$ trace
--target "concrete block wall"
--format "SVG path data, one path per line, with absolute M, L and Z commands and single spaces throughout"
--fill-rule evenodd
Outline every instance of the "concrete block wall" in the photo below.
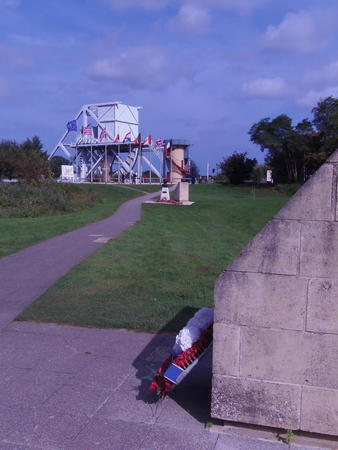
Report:
M 212 401 L 212 417 L 220 419 L 290 429 L 338 435 L 338 222 L 337 191 L 338 150 L 328 160 L 249 244 L 221 274 L 215 285 L 215 310 Z

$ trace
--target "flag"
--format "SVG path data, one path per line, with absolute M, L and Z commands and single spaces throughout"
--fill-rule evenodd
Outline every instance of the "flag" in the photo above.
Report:
M 131 142 L 131 136 L 130 138 L 131 134 L 131 131 L 130 131 L 128 132 L 127 132 L 123 140 L 123 142 Z
M 72 120 L 67 123 L 67 127 L 68 131 L 77 131 L 77 124 L 76 120 Z
M 120 137 L 118 133 L 115 137 L 114 141 L 112 142 L 116 143 L 120 141 Z
M 99 138 L 101 143 L 103 140 L 107 140 L 108 135 L 107 135 L 106 131 L 106 127 L 102 129 L 100 133 L 100 137 Z
M 144 141 L 142 141 L 141 145 L 148 145 L 150 146 L 152 142 L 152 136 L 148 136 Z
M 83 127 L 83 134 L 88 136 L 92 136 L 93 135 L 92 130 L 90 125 L 86 126 L 88 127 Z
M 162 139 L 163 138 L 160 138 L 156 140 L 155 143 L 156 146 L 161 146 L 163 142 Z
M 171 144 L 169 140 L 165 145 L 165 150 L 168 151 L 171 146 Z
M 134 139 L 133 143 L 137 145 L 139 145 L 140 141 L 140 134 Z

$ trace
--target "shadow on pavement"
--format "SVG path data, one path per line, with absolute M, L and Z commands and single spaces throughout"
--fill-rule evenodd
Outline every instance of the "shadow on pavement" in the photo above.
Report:
M 170 332 L 166 330 L 181 329 L 186 323 L 195 313 L 199 309 L 191 307 L 185 307 L 155 335 L 133 362 L 133 365 L 136 369 L 136 376 L 140 381 L 136 399 L 141 400 L 149 404 L 161 403 L 156 393 L 149 390 L 149 386 L 157 369 L 168 356 L 175 341 L 176 332 Z M 173 400 L 199 422 L 204 424 L 210 420 L 211 387 L 212 367 L 212 350 L 211 347 L 194 368 L 184 379 L 180 384 L 171 391 L 169 397 Z

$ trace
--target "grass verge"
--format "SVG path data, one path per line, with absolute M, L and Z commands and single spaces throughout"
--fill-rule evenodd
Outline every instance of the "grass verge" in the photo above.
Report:
M 116 239 L 110 242 L 73 269 L 19 316 L 18 320 L 43 321 L 88 326 L 154 331 L 164 330 L 175 331 L 181 328 L 188 319 L 186 311 L 213 304 L 213 288 L 216 277 L 241 249 L 281 207 L 289 199 L 286 195 L 258 189 L 253 197 L 250 189 L 213 185 L 191 185 L 191 199 L 197 203 L 189 207 L 158 205 L 143 205 L 143 219 Z
M 24 208 L 29 216 L 29 202 L 34 203 L 35 210 L 32 217 L 5 217 L 6 211 L 12 210 L 7 215 L 13 215 L 23 200 L 25 192 L 20 192 L 17 185 L 13 187 L 15 191 L 6 197 L 8 207 L 0 206 L 0 252 L 0 257 L 10 254 L 43 240 L 75 229 L 89 223 L 108 217 L 113 214 L 120 204 L 129 199 L 142 195 L 144 190 L 149 191 L 159 190 L 158 186 L 148 186 L 140 191 L 137 187 L 127 190 L 127 186 L 105 185 L 85 185 L 68 185 L 67 189 L 74 191 L 71 199 L 69 200 L 73 207 L 72 211 L 46 214 L 38 213 L 37 204 L 43 205 L 43 207 L 48 208 L 48 202 L 52 205 L 54 199 L 47 196 L 52 192 L 34 192 L 29 189 L 29 194 L 32 200 L 26 199 Z M 65 200 L 58 197 L 60 203 Z M 6 184 L 0 182 L 0 186 Z

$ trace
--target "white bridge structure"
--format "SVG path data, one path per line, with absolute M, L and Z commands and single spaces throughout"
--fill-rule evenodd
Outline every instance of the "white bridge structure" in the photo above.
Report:
M 133 182 L 154 182 L 161 183 L 165 180 L 173 182 L 177 182 L 189 174 L 188 142 L 184 140 L 159 140 L 153 145 L 150 136 L 142 141 L 139 129 L 139 112 L 142 107 L 125 105 L 119 102 L 105 102 L 107 103 L 85 104 L 73 119 L 67 123 L 67 129 L 49 156 L 49 160 L 61 151 L 70 161 L 74 168 L 74 180 L 78 182 L 89 181 L 96 181 L 107 182 L 111 181 L 124 182 L 129 180 Z

